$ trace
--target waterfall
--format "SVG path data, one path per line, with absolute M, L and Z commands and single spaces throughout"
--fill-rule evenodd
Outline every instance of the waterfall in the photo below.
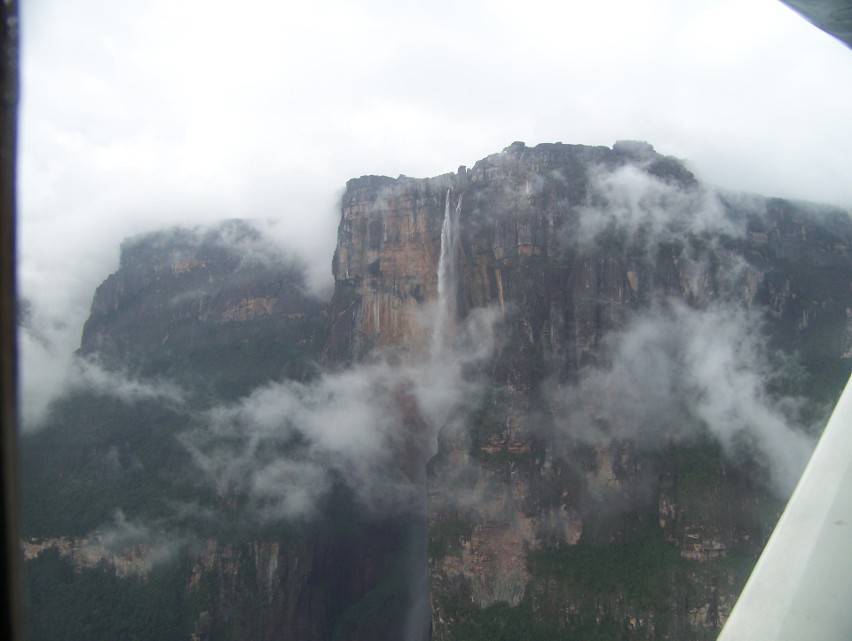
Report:
M 460 196 L 455 208 L 451 206 L 451 190 L 447 189 L 438 266 L 437 306 L 430 355 L 430 369 L 440 370 L 446 365 L 449 356 L 448 343 L 455 323 L 458 286 L 457 258 L 458 250 L 458 229 L 462 200 Z M 406 623 L 405 641 L 428 641 L 431 636 L 431 607 L 429 595 L 428 546 L 428 511 L 425 479 L 424 475 L 422 502 L 423 525 L 412 539 L 412 553 L 411 604 Z M 436 452 L 432 451 L 427 459 Z
M 453 356 L 448 349 L 457 314 L 458 273 L 457 260 L 459 246 L 458 231 L 462 200 L 460 196 L 454 208 L 451 202 L 451 189 L 446 193 L 437 276 L 437 300 L 429 362 L 426 367 L 426 385 L 442 385 L 437 381 L 444 381 L 443 371 Z M 432 614 L 429 593 L 428 546 L 428 504 L 424 464 L 422 477 L 421 514 L 422 520 L 411 539 L 409 587 L 411 599 L 404 634 L 405 641 L 428 641 L 431 637 Z M 438 430 L 446 420 L 445 416 L 441 418 L 431 417 L 438 424 L 433 426 L 436 438 Z M 435 449 L 428 453 L 427 459 L 434 455 L 437 448 L 437 441 L 435 437 Z
M 432 353 L 433 358 L 445 348 L 448 334 L 456 315 L 456 305 L 458 281 L 457 268 L 457 250 L 459 217 L 463 200 L 460 196 L 455 208 L 451 207 L 451 190 L 448 188 L 445 201 L 445 209 L 441 235 L 441 250 L 438 268 L 438 290 L 437 313 L 433 336 Z

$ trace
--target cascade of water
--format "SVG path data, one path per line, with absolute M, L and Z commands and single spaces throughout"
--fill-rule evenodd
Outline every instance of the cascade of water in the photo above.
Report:
M 448 332 L 456 313 L 457 281 L 457 263 L 456 265 L 458 227 L 462 201 L 460 197 L 455 208 L 451 208 L 451 190 L 447 189 L 444 217 L 442 226 L 441 241 L 441 250 L 438 268 L 438 301 L 437 316 L 434 330 L 432 351 L 434 357 L 445 346 Z
M 440 253 L 438 266 L 437 303 L 435 322 L 433 330 L 430 358 L 432 366 L 440 368 L 444 366 L 449 355 L 447 348 L 456 315 L 456 303 L 458 287 L 457 259 L 458 230 L 462 201 L 460 196 L 455 208 L 451 206 L 451 189 L 446 192 L 444 216 L 441 233 Z M 427 528 L 425 523 L 427 512 L 425 485 L 424 479 L 423 508 L 424 524 L 419 536 L 415 536 L 412 542 L 413 572 L 411 581 L 412 599 L 405 630 L 405 641 L 427 641 L 431 636 L 431 607 L 429 599 L 428 546 Z

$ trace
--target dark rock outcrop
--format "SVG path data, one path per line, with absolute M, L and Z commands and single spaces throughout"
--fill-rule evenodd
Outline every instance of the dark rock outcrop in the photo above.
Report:
M 83 331 L 80 354 L 96 358 L 109 367 L 127 369 L 143 375 L 175 378 L 211 376 L 215 394 L 234 398 L 271 379 L 309 377 L 326 334 L 328 305 L 308 293 L 301 266 L 286 256 L 249 223 L 234 220 L 209 229 L 173 229 L 132 238 L 122 244 L 120 268 L 98 287 Z

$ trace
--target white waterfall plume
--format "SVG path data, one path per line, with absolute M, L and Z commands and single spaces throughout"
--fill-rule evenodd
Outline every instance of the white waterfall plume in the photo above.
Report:
M 436 357 L 446 346 L 448 335 L 456 315 L 456 304 L 458 283 L 457 260 L 458 229 L 462 200 L 461 195 L 455 207 L 451 207 L 451 190 L 448 188 L 445 201 L 445 209 L 441 237 L 441 250 L 438 268 L 438 290 L 437 313 L 433 336 L 432 351 L 432 358 Z
M 458 227 L 462 201 L 460 197 L 455 207 L 451 207 L 451 189 L 446 194 L 438 270 L 438 290 L 436 314 L 434 320 L 430 357 L 426 367 L 426 388 L 434 387 L 429 392 L 429 396 L 437 394 L 436 398 L 443 396 L 441 385 L 447 381 L 447 367 L 453 358 L 448 349 L 456 318 L 456 303 L 458 287 L 457 259 L 458 247 Z M 427 527 L 425 523 L 422 529 L 412 540 L 412 601 L 406 622 L 405 641 L 427 641 L 431 636 L 431 607 L 429 598 L 428 549 Z M 445 415 L 435 422 L 435 432 L 447 421 Z M 423 507 L 424 521 L 427 510 L 424 482 Z M 434 454 L 438 444 L 430 455 Z

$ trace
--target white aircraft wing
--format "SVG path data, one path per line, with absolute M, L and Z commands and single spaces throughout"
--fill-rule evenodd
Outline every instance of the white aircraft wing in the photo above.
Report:
M 852 377 L 839 400 L 807 467 L 717 641 L 852 641 Z

